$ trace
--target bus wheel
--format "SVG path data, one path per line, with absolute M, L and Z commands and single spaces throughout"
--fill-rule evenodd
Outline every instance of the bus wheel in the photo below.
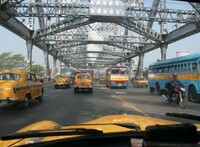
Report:
M 155 91 L 157 95 L 160 95 L 160 88 L 159 84 L 156 84 L 156 90 Z
M 189 88 L 188 95 L 188 100 L 192 102 L 197 102 L 197 95 L 198 95 L 196 90 L 194 86 L 190 86 Z

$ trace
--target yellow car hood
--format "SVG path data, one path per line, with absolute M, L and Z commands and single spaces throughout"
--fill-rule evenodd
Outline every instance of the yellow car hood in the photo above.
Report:
M 106 116 L 87 122 L 78 125 L 66 126 L 61 126 L 58 124 L 54 122 L 50 121 L 41 121 L 30 125 L 18 131 L 19 132 L 23 132 L 33 130 L 48 130 L 50 129 L 55 132 L 56 131 L 60 131 L 56 129 L 69 129 L 76 128 L 95 129 L 100 130 L 104 132 L 104 133 L 129 131 L 133 129 L 131 129 L 116 125 L 114 124 L 133 123 L 140 126 L 141 130 L 145 130 L 145 127 L 154 125 L 158 124 L 161 125 L 174 124 L 178 124 L 178 122 L 170 121 L 146 116 L 130 115 L 123 114 L 121 115 L 114 115 Z M 77 135 L 71 136 L 73 135 L 69 136 L 61 136 L 41 137 L 27 138 L 23 139 L 19 139 L 5 140 L 6 141 L 0 140 L 0 146 L 16 146 L 33 143 L 55 140 L 59 139 L 77 137 Z M 196 125 L 199 131 L 200 129 L 200 125 L 196 123 Z

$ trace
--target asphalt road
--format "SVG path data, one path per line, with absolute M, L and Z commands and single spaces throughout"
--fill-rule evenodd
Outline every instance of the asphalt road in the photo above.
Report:
M 13 104 L 8 104 L 4 103 L 0 104 L 0 136 L 6 135 L 14 132 L 30 124 L 38 121 L 47 120 L 51 120 L 56 122 L 62 125 L 71 124 L 75 124 L 84 122 L 101 117 L 106 115 L 123 114 L 140 115 L 151 116 L 159 118 L 167 119 L 184 122 L 186 122 L 189 120 L 176 118 L 165 116 L 165 112 L 183 113 L 187 113 L 196 115 L 200 115 L 200 104 L 198 104 L 187 102 L 187 109 L 181 109 L 178 105 L 174 104 L 168 105 L 163 101 L 162 97 L 149 92 L 148 88 L 134 88 L 131 84 L 128 89 L 110 89 L 96 82 L 94 85 L 94 91 L 92 94 L 88 92 L 81 92 L 74 94 L 72 85 L 70 89 L 54 89 L 53 83 L 44 84 L 45 91 L 44 96 L 44 102 L 31 101 L 28 108 L 20 108 Z

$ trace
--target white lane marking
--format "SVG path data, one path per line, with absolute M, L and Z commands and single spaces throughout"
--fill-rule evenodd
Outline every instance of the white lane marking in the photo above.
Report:
M 126 94 L 126 92 L 113 92 L 116 94 Z

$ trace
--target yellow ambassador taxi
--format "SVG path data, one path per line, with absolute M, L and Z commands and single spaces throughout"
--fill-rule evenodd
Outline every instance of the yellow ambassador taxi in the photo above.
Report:
M 148 80 L 146 78 L 142 77 L 136 77 L 132 79 L 133 88 L 134 87 L 148 87 Z
M 62 74 L 57 75 L 54 79 L 54 85 L 55 89 L 62 87 L 65 87 L 70 88 L 70 81 L 68 75 Z
M 12 102 L 17 102 L 19 105 L 24 107 L 28 107 L 29 103 L 29 100 L 34 99 L 39 100 L 41 103 L 43 100 L 43 84 L 39 81 L 37 79 L 35 75 L 29 71 L 25 70 L 5 70 L 0 72 L 0 103 L 3 102 L 11 103 Z
M 86 73 L 80 73 L 76 75 L 74 83 L 74 93 L 77 93 L 79 89 L 80 90 L 87 90 L 91 92 L 92 94 L 93 90 L 93 81 L 91 75 L 92 74 Z

